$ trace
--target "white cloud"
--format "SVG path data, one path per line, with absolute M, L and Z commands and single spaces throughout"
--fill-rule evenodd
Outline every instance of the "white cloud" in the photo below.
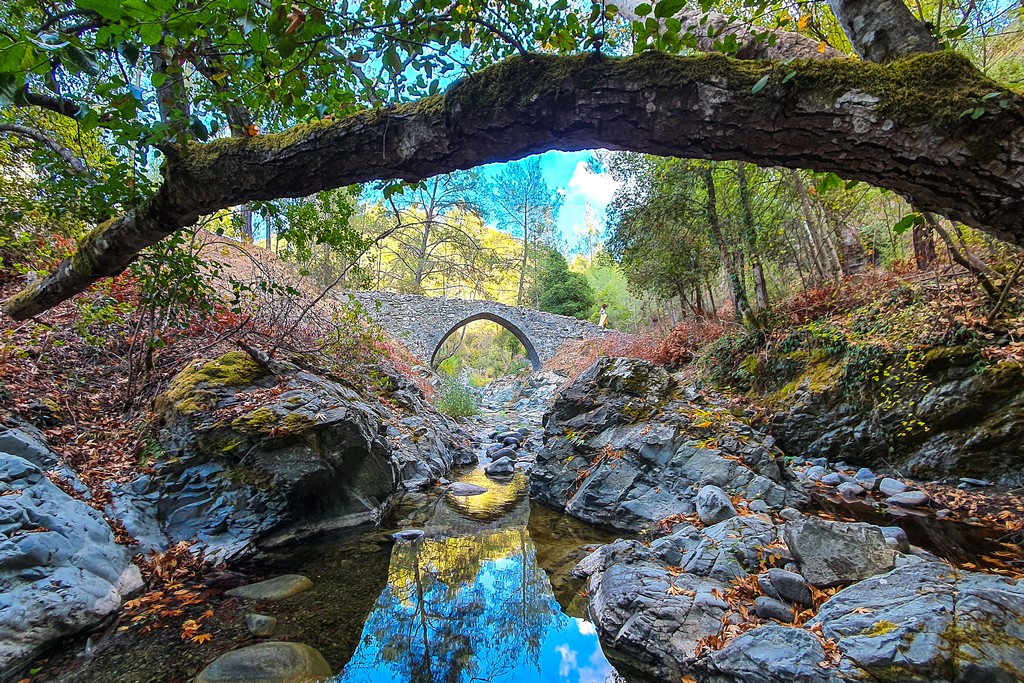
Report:
M 586 162 L 578 161 L 568 183 L 568 195 L 576 194 L 581 195 L 587 201 L 598 206 L 602 209 L 611 199 L 619 184 L 610 174 L 604 173 L 597 174 L 592 171 Z

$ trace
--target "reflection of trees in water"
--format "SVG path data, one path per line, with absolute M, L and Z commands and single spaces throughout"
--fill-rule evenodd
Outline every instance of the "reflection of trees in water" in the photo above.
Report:
M 395 545 L 387 585 L 366 622 L 360 646 L 338 681 L 347 682 L 401 680 L 416 683 L 454 683 L 458 681 L 495 681 L 516 671 L 516 680 L 535 671 L 546 632 L 564 623 L 544 572 L 536 563 L 534 546 L 525 528 L 515 528 L 473 536 L 427 539 L 416 543 Z

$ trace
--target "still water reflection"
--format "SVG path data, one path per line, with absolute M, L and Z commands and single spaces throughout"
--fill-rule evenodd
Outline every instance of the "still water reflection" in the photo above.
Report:
M 359 645 L 341 675 L 334 680 L 338 683 L 362 683 L 394 681 L 421 683 L 563 681 L 567 683 L 598 683 L 621 680 L 603 655 L 593 623 L 564 615 L 555 598 L 547 575 L 537 562 L 537 550 L 526 527 L 530 507 L 524 497 L 518 506 L 503 498 L 497 507 L 504 508 L 496 525 L 495 510 L 485 503 L 447 496 L 427 529 L 427 535 L 414 542 L 397 542 L 392 551 L 387 583 L 365 623 Z M 452 525 L 454 515 L 463 521 Z

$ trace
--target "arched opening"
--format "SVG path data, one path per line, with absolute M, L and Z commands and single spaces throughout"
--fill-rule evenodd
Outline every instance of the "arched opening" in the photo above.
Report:
M 462 327 L 477 320 L 486 320 L 497 323 L 514 335 L 523 346 L 534 371 L 538 371 L 541 366 L 541 361 L 534 345 L 522 329 L 502 316 L 489 312 L 481 312 L 465 318 L 453 325 L 438 338 L 430 355 L 430 367 L 435 367 L 438 352 L 449 337 Z

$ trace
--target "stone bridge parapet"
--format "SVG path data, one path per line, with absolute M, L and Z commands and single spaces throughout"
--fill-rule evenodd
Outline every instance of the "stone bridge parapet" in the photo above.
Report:
M 465 324 L 478 320 L 489 320 L 504 326 L 522 343 L 535 370 L 552 357 L 566 340 L 596 338 L 606 335 L 609 331 L 593 323 L 565 316 L 483 300 L 472 300 L 444 297 L 434 297 L 378 291 L 345 291 L 338 296 L 343 300 L 351 295 L 375 322 L 395 338 L 405 344 L 409 351 L 433 365 L 438 350 L 445 339 Z

